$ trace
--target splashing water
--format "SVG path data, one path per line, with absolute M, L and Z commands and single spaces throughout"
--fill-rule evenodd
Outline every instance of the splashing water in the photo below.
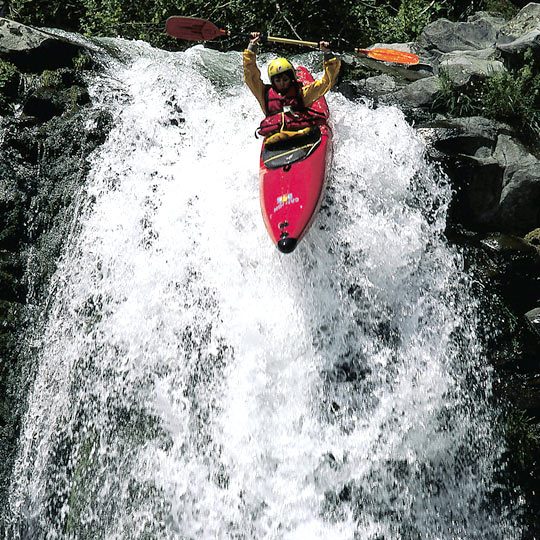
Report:
M 35 383 L 29 402 L 12 489 L 11 538 L 201 539 L 518 539 L 519 528 L 493 500 L 495 465 L 502 451 L 488 406 L 489 376 L 475 332 L 475 308 L 459 257 L 442 239 L 450 191 L 443 176 L 427 165 L 422 142 L 395 107 L 371 108 L 368 103 L 353 103 L 336 93 L 328 95 L 335 137 L 334 165 L 323 207 L 312 229 L 292 255 L 282 256 L 268 239 L 259 210 L 257 165 L 260 145 L 251 135 L 261 116 L 256 102 L 242 82 L 241 53 L 220 53 L 197 46 L 183 53 L 165 53 L 136 42 L 108 41 L 122 53 L 92 83 L 93 101 L 114 113 L 115 127 L 95 156 L 76 222 L 51 287 Z M 295 59 L 316 71 L 321 67 L 317 54 Z

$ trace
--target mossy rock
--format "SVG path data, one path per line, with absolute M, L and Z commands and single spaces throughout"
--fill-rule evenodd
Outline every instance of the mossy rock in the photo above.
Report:
M 507 451 L 505 456 L 506 466 L 505 478 L 507 483 L 513 486 L 518 485 L 527 502 L 524 512 L 524 517 L 529 529 L 528 533 L 533 535 L 540 533 L 540 527 L 536 518 L 540 512 L 540 493 L 538 489 L 540 482 L 540 419 L 532 416 L 522 410 L 517 410 L 508 414 L 505 421 L 505 436 L 507 444 Z M 523 538 L 532 538 L 536 536 L 526 536 Z
M 534 246 L 539 249 L 540 249 L 540 228 L 537 228 L 526 235 L 524 239 L 530 244 Z

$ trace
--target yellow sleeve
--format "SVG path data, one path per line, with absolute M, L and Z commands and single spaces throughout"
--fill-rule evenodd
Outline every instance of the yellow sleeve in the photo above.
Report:
M 243 54 L 243 58 L 244 80 L 259 103 L 264 114 L 266 114 L 265 105 L 265 86 L 261 79 L 260 71 L 256 63 L 256 54 L 252 51 L 246 49 Z
M 304 104 L 306 107 L 310 107 L 316 100 L 323 96 L 326 92 L 332 88 L 337 78 L 342 61 L 336 58 L 331 59 L 323 62 L 324 73 L 322 78 L 302 88 L 302 92 Z

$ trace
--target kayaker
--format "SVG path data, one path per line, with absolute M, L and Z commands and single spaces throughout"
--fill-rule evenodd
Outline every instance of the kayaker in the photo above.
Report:
M 244 80 L 258 101 L 266 117 L 261 123 L 258 132 L 266 138 L 266 144 L 271 144 L 289 138 L 307 134 L 314 126 L 323 121 L 319 114 L 309 109 L 312 104 L 326 93 L 334 85 L 342 62 L 328 49 L 329 44 L 323 41 L 319 43 L 320 50 L 324 52 L 323 68 L 324 72 L 322 78 L 304 86 L 297 83 L 294 67 L 286 58 L 279 58 L 271 62 L 268 67 L 268 74 L 271 84 L 265 84 L 261 79 L 260 71 L 256 63 L 256 55 L 260 36 L 260 32 L 252 32 L 250 42 L 243 54 Z

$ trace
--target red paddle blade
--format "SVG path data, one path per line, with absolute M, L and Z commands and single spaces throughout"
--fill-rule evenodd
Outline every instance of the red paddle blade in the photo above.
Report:
M 226 35 L 226 31 L 218 29 L 213 23 L 202 19 L 189 17 L 171 16 L 166 22 L 166 33 L 171 36 L 181 39 L 197 41 L 206 41 L 214 39 L 218 37 Z

